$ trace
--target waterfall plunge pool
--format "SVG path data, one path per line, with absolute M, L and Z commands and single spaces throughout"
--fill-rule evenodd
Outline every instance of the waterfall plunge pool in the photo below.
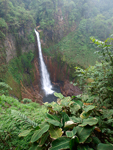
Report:
M 57 97 L 53 95 L 55 94 L 53 92 L 52 94 L 46 95 L 43 97 L 43 103 L 48 102 L 50 103 L 54 101 L 55 103 L 57 101 Z M 61 93 L 60 86 L 55 85 L 51 86 L 53 87 L 52 90 L 58 93 Z

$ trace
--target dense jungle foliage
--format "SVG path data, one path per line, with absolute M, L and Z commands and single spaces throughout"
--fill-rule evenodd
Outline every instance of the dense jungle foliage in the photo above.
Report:
M 58 150 L 62 149 L 69 150 L 113 150 L 113 34 L 113 0 L 33 0 L 0 0 L 0 150 Z M 21 93 L 20 82 L 24 83 L 24 86 L 31 86 L 34 79 L 34 69 L 33 60 L 37 56 L 33 46 L 29 52 L 28 48 L 31 44 L 35 45 L 35 38 L 34 29 L 36 26 L 39 31 L 42 42 L 42 47 L 44 54 L 54 59 L 60 59 L 59 64 L 62 62 L 67 64 L 72 67 L 76 71 L 73 75 L 73 79 L 70 83 L 76 86 L 76 85 L 80 87 L 83 93 L 81 95 L 64 97 L 61 93 L 53 93 L 58 98 L 57 102 L 47 103 L 41 105 L 27 98 L 21 99 Z M 8 36 L 10 38 L 14 37 L 14 43 L 15 51 L 12 52 L 12 59 L 7 62 L 7 53 L 5 45 L 8 41 Z M 27 45 L 26 52 L 22 49 Z M 17 55 L 13 55 L 14 52 Z
M 61 0 L 63 1 L 57 0 L 20 0 L 22 1 L 14 0 L 0 0 L 0 11 L 1 9 L 0 16 L 0 39 L 4 41 L 6 34 L 11 33 L 15 35 L 17 48 L 16 49 L 18 58 L 22 54 L 21 45 L 31 43 L 35 41 L 33 29 L 37 25 L 40 25 L 40 29 L 43 31 L 40 33 L 44 42 L 46 42 L 47 47 L 51 47 L 51 45 L 55 45 L 52 48 L 43 50 L 45 53 L 51 55 L 55 56 L 61 54 L 62 60 L 70 64 L 78 64 L 85 67 L 90 65 L 94 65 L 95 61 L 97 60 L 97 56 L 93 54 L 95 50 L 93 45 L 90 43 L 89 36 L 93 36 L 98 39 L 103 40 L 109 37 L 109 36 L 113 31 L 113 16 L 112 18 L 113 12 L 113 8 L 112 10 L 113 2 L 110 0 L 109 1 L 103 0 Z M 18 33 L 23 30 L 25 35 L 19 35 Z M 1 51 L 3 58 L 5 54 L 4 50 Z M 32 28 L 28 33 L 29 27 Z M 81 62 L 81 56 L 84 59 Z

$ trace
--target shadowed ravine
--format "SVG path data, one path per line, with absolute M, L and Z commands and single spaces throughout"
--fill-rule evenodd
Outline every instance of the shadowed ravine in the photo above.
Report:
M 80 89 L 76 86 L 71 85 L 69 79 L 70 78 L 71 68 L 66 64 L 62 65 L 64 66 L 58 65 L 61 64 L 61 61 L 57 61 L 56 59 L 52 59 L 51 57 L 44 56 L 42 55 L 40 38 L 39 37 L 39 33 L 35 30 L 36 35 L 37 39 L 37 43 L 39 55 L 39 60 L 38 62 L 38 58 L 35 58 L 33 63 L 34 63 L 35 70 L 34 73 L 34 77 L 33 88 L 31 87 L 25 87 L 21 82 L 21 91 L 23 100 L 25 98 L 33 99 L 31 100 L 39 103 L 42 104 L 45 102 L 48 102 L 57 101 L 57 97 L 54 96 L 54 92 L 62 93 L 65 96 L 69 96 L 81 94 L 81 93 Z M 50 72 L 48 73 L 47 69 L 48 68 L 49 71 Z M 50 76 L 52 80 L 50 82 Z M 49 76 L 49 73 L 51 74 Z M 41 82 L 41 86 L 40 84 Z M 47 67 L 46 66 L 47 64 Z
M 59 83 L 58 84 L 58 79 L 56 82 L 52 82 L 51 84 L 50 77 L 50 76 L 44 61 L 41 48 L 41 44 L 39 34 L 35 29 L 36 36 L 37 38 L 37 42 L 39 54 L 40 71 L 41 81 L 41 87 L 44 92 L 44 95 L 43 93 L 40 95 L 43 95 L 43 102 L 48 102 L 57 101 L 57 99 L 54 95 L 54 92 L 63 93 L 64 96 L 68 96 L 68 95 L 70 96 L 74 94 L 75 95 L 79 93 L 81 93 L 78 89 L 77 87 L 73 87 L 68 81 L 68 83 L 66 82 L 62 82 L 64 83 L 63 85 L 59 79 Z M 66 75 L 66 71 L 65 70 L 63 76 Z M 58 73 L 61 74 L 61 72 Z M 66 86 L 67 84 L 68 88 Z M 60 70 L 59 68 L 58 70 Z M 53 72 L 53 69 L 52 70 Z

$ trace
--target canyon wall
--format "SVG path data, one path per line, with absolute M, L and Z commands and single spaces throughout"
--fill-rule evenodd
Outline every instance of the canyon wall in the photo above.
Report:
M 6 61 L 9 62 L 12 58 L 17 57 L 25 52 L 26 52 L 26 53 L 30 51 L 30 50 L 33 51 L 35 50 L 35 43 L 30 43 L 30 42 L 27 36 L 29 33 L 30 35 L 30 31 L 31 33 L 33 29 L 30 27 L 29 28 L 27 31 L 27 34 L 25 32 L 22 28 L 16 35 L 11 33 L 7 33 L 6 37 L 4 41 L 4 46 L 6 50 Z M 34 35 L 35 37 L 35 34 Z

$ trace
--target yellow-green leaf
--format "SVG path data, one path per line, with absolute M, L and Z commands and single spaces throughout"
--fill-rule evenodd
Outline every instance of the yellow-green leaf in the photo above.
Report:
M 87 112 L 83 111 L 81 115 L 79 116 L 83 119 L 84 119 L 88 118 L 91 113 L 91 111 Z
M 62 136 L 63 133 L 61 128 L 52 128 L 49 130 L 50 136 L 51 138 L 56 139 Z
M 28 130 L 25 130 L 17 136 L 21 137 L 24 137 L 28 135 L 32 130 L 32 129 Z

